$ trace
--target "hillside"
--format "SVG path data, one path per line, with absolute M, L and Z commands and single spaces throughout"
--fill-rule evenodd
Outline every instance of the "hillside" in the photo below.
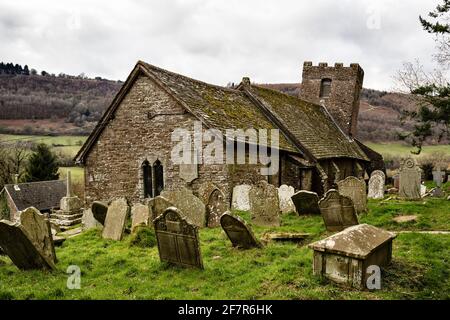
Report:
M 10 73 L 0 72 L 0 133 L 16 134 L 65 135 L 88 135 L 123 83 L 99 78 L 89 79 L 83 76 L 71 76 L 63 74 L 56 76 L 43 71 L 39 76 L 33 68 L 31 73 L 21 71 L 17 73 Z M 384 92 L 365 88 L 362 93 L 358 129 L 358 136 L 362 141 L 382 142 L 399 141 L 397 132 L 408 130 L 414 125 L 410 122 L 402 125 L 399 118 L 401 110 L 415 107 L 408 95 Z M 297 97 L 301 89 L 301 84 L 261 84 L 263 86 L 278 90 Z M 429 142 L 436 143 L 437 138 Z

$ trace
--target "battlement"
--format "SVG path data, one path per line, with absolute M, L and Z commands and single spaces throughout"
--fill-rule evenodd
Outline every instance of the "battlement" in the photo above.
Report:
M 348 66 L 345 66 L 344 63 L 338 62 L 334 63 L 334 66 L 330 65 L 326 62 L 319 62 L 318 65 L 314 65 L 313 62 L 309 61 L 305 61 L 303 65 L 303 70 L 308 69 L 308 70 L 315 69 L 320 70 L 324 70 L 328 69 L 330 71 L 334 69 L 344 70 L 348 70 L 348 71 L 352 70 L 362 74 L 363 76 L 364 72 L 361 66 L 357 63 L 352 63 Z

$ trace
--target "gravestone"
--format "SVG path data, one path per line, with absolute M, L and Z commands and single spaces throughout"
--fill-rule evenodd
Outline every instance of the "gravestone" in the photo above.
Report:
M 173 204 L 177 208 L 183 213 L 189 222 L 194 224 L 199 227 L 206 227 L 206 213 L 205 206 L 201 200 L 192 193 L 192 191 L 184 187 L 174 191 L 165 190 L 160 194 Z
M 427 187 L 423 184 L 421 184 L 420 187 L 420 196 L 423 197 L 426 195 L 427 191 Z
M 327 278 L 337 283 L 343 284 L 365 290 L 368 278 L 372 273 L 368 267 L 374 265 L 381 267 L 385 267 L 391 263 L 392 255 L 392 241 L 397 236 L 393 233 L 365 224 L 353 226 L 348 228 L 325 239 L 316 242 L 309 245 L 310 248 L 314 250 L 313 261 L 313 274 Z
M 334 189 L 330 189 L 325 195 L 319 202 L 319 206 L 322 217 L 327 230 L 330 231 L 340 231 L 348 227 L 358 224 L 358 220 L 354 206 L 352 200 L 348 197 L 341 195 L 338 191 Z
M 393 187 L 397 189 L 398 191 L 400 184 L 400 178 L 399 174 L 396 174 L 393 178 Z
M 432 172 L 433 176 L 433 181 L 435 182 L 436 186 L 440 188 L 441 187 L 444 180 L 446 174 L 439 168 L 438 169 L 438 170 Z
M 180 164 L 179 167 L 179 172 L 180 178 L 189 183 L 198 178 L 198 165 L 196 164 Z
M 364 213 L 362 212 L 367 212 L 367 202 L 366 185 L 364 180 L 351 176 L 350 176 L 342 180 L 337 182 L 338 190 L 341 195 L 348 197 L 352 200 L 356 210 L 357 214 Z
M 181 211 L 174 207 L 169 207 L 160 215 L 154 220 L 154 225 L 158 246 L 159 255 L 162 262 L 166 262 L 186 267 L 195 267 L 203 269 L 203 265 L 198 234 L 198 227 L 190 223 L 184 218 L 185 216 Z
M 305 190 L 301 190 L 293 195 L 292 198 L 294 204 L 296 208 L 296 210 L 299 215 L 306 214 L 320 214 L 320 210 L 318 205 L 319 199 L 317 193 Z
M 133 205 L 131 209 L 132 223 L 132 228 L 131 226 L 132 232 L 133 232 L 137 226 L 142 225 L 148 226 L 151 224 L 150 219 L 150 215 L 149 206 L 147 205 L 142 204 L 138 203 L 138 204 Z
M 97 221 L 103 225 L 104 225 L 108 209 L 108 204 L 105 202 L 98 201 L 94 201 L 91 206 L 91 209 L 94 217 Z
M 253 223 L 260 226 L 280 226 L 280 213 L 278 193 L 277 188 L 266 181 L 265 180 L 261 180 L 251 187 L 249 194 L 250 206 L 251 215 Z
M 206 208 L 206 225 L 209 227 L 216 227 L 220 225 L 220 216 L 229 210 L 229 203 L 227 202 L 225 194 L 213 183 L 208 181 L 201 184 L 198 189 L 198 196 L 203 203 L 205 204 Z
M 19 222 L 14 223 L 6 220 L 0 220 L 0 246 L 4 252 L 8 255 L 14 264 L 21 270 L 42 269 L 52 270 L 56 268 L 53 260 L 45 255 L 41 250 L 34 245 L 27 232 L 23 226 Z
M 160 215 L 169 207 L 175 206 L 171 203 L 171 202 L 162 196 L 157 196 L 157 197 L 150 199 L 147 203 L 149 209 L 149 213 L 152 221 L 158 217 Z
M 227 212 L 221 216 L 220 221 L 221 226 L 232 243 L 234 247 L 245 249 L 256 248 L 261 247 L 261 245 L 254 235 L 250 227 L 246 223 L 243 219 L 238 216 L 234 216 Z
M 416 164 L 414 160 L 409 158 L 401 162 L 399 177 L 399 197 L 412 200 L 421 199 L 420 187 L 421 189 L 421 170 Z
M 249 193 L 251 188 L 251 186 L 246 184 L 241 184 L 243 185 L 238 185 L 233 188 L 232 199 L 232 210 L 249 211 L 250 209 Z
M 20 223 L 27 232 L 27 234 L 34 245 L 37 248 L 47 257 L 51 260 L 56 263 L 57 260 L 54 246 L 50 223 L 49 219 L 44 215 L 40 213 L 37 209 L 33 207 L 29 207 L 20 213 Z
M 109 239 L 119 241 L 122 239 L 125 228 L 126 220 L 129 215 L 130 211 L 126 198 L 118 198 L 120 199 L 113 200 L 109 206 L 105 220 L 102 236 L 105 239 Z
M 383 171 L 379 170 L 374 170 L 376 171 L 373 171 L 369 180 L 368 189 L 368 195 L 367 197 L 371 199 L 383 199 L 384 197 L 385 179 L 385 175 Z
M 92 212 L 92 209 L 90 208 L 84 210 L 82 220 L 82 228 L 84 231 L 95 228 L 100 228 L 103 226 L 100 222 L 96 220 Z
M 286 213 L 295 211 L 295 207 L 293 202 L 291 198 L 294 195 L 295 191 L 293 187 L 291 186 L 285 185 L 281 185 L 278 189 L 279 203 L 280 209 L 282 213 Z

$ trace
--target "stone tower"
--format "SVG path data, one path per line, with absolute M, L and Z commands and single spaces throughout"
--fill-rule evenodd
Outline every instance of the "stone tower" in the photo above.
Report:
M 333 68 L 326 63 L 321 63 L 317 66 L 313 66 L 312 62 L 304 62 L 300 98 L 317 104 L 324 105 L 337 123 L 344 132 L 351 136 L 356 136 L 357 130 L 357 122 L 359 110 L 360 94 L 363 85 L 364 71 L 358 64 L 352 64 L 348 67 L 344 67 L 342 63 L 336 63 Z

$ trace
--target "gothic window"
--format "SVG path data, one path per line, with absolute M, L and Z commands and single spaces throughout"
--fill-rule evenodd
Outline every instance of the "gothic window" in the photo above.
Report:
M 155 193 L 154 191 L 155 196 L 158 196 L 164 188 L 163 171 L 163 167 L 160 161 L 158 160 L 157 159 L 153 165 L 153 169 L 155 180 Z
M 142 165 L 143 180 L 144 192 L 144 198 L 153 197 L 152 178 L 152 169 L 148 161 L 146 159 Z
M 331 93 L 331 85 L 332 81 L 333 80 L 325 78 L 327 79 L 322 79 L 321 84 L 320 93 L 320 97 L 323 98 L 329 97 Z

